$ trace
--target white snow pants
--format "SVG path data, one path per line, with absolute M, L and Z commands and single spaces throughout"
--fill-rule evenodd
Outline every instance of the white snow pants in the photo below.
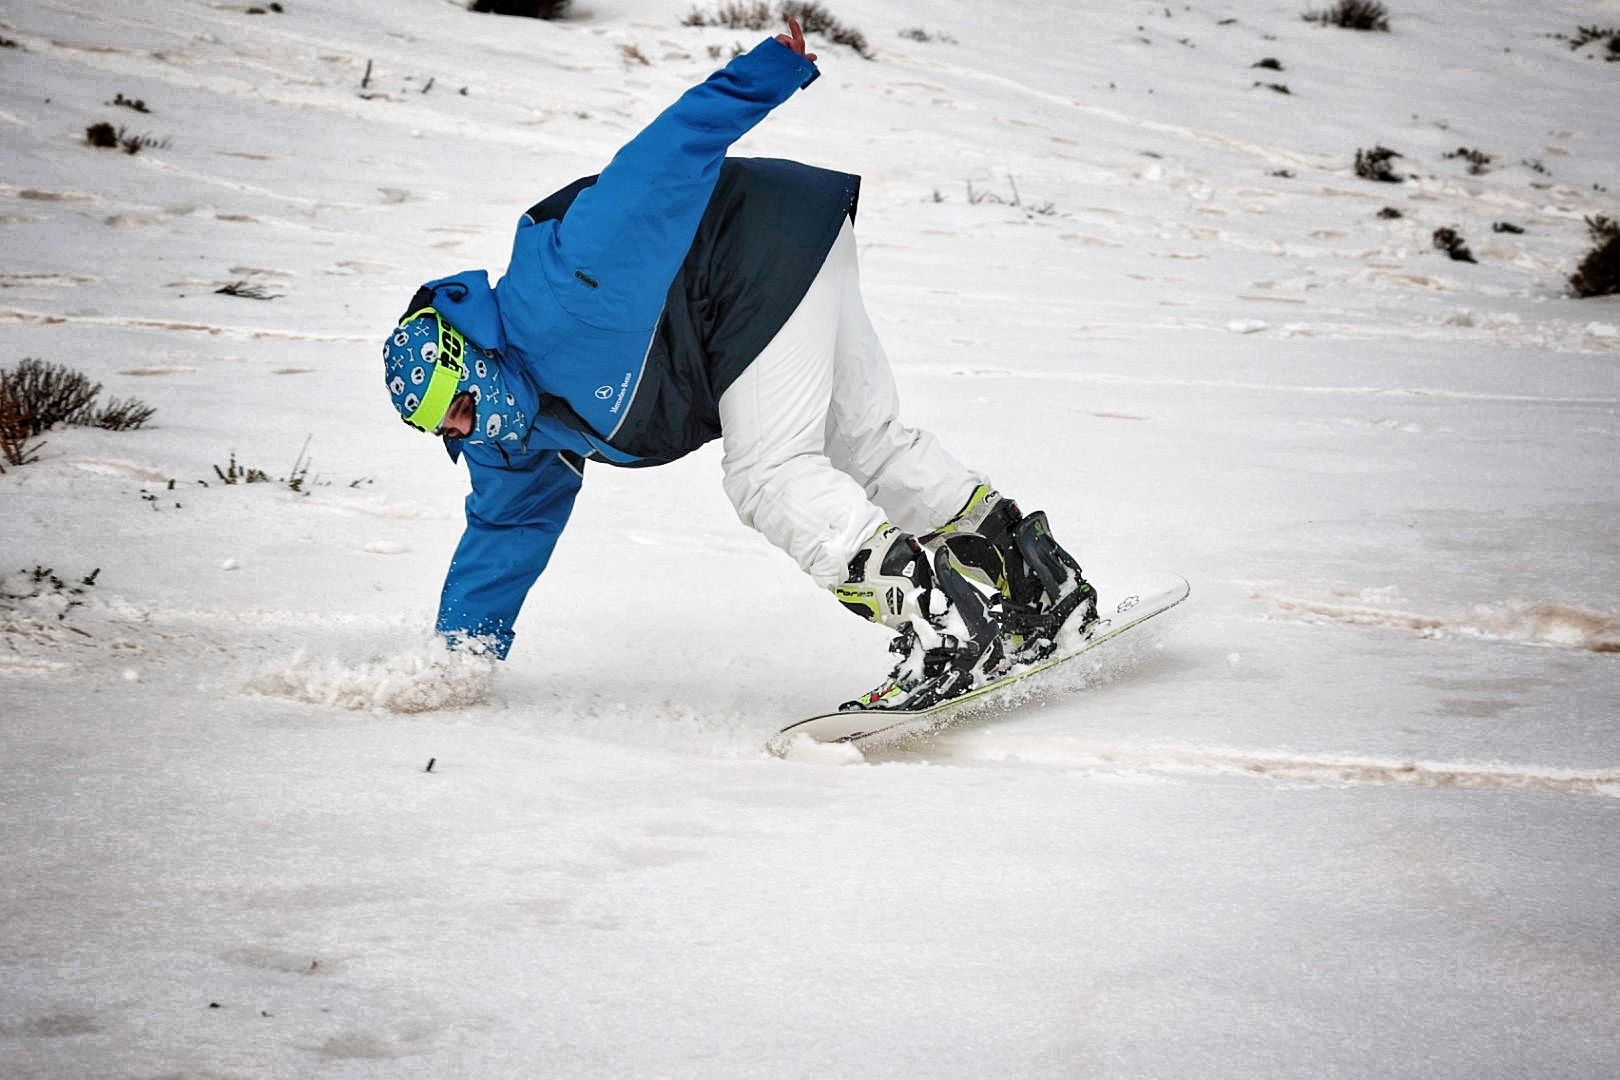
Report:
M 725 490 L 741 519 L 791 556 L 818 584 L 828 588 L 843 581 L 854 553 L 885 520 L 911 533 L 925 533 L 951 520 L 985 479 L 944 450 L 932 434 L 899 423 L 897 392 L 890 366 L 861 300 L 854 230 L 848 218 L 807 293 L 783 327 L 719 399 Z

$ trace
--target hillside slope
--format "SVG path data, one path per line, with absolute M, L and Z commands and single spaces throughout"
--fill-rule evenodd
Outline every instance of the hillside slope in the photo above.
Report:
M 575 515 L 499 669 L 443 654 L 429 633 L 467 482 L 437 446 L 394 419 L 376 348 L 421 280 L 505 262 L 516 217 L 539 196 L 592 171 L 677 94 L 764 33 L 681 25 L 690 3 L 592 0 L 558 23 L 475 15 L 447 1 L 120 5 L 40 0 L 0 13 L 0 367 L 31 358 L 69 366 L 157 413 L 135 432 L 61 426 L 0 479 L 0 917 L 0 1071 L 9 1076 L 1602 1076 L 1620 1068 L 1620 497 L 1620 300 L 1567 294 L 1593 216 L 1619 217 L 1620 122 L 1602 40 L 1571 48 L 1577 28 L 1620 21 L 1613 2 L 1451 5 L 1400 0 L 1388 34 L 1321 28 L 1294 5 L 838 3 L 873 55 L 817 40 L 823 74 L 736 148 L 860 172 L 862 282 L 911 418 L 1050 519 L 1103 592 L 1142 568 L 1180 571 L 1195 590 L 1173 621 L 1013 714 L 842 770 L 767 758 L 769 733 L 874 684 L 886 668 L 885 634 L 851 619 L 735 516 L 720 489 L 717 446 L 655 471 L 590 467 Z M 1388 147 L 1400 183 L 1357 177 L 1356 153 Z M 87 144 L 94 123 L 121 127 L 138 152 Z M 1453 261 L 1433 240 L 1455 231 L 1478 261 Z

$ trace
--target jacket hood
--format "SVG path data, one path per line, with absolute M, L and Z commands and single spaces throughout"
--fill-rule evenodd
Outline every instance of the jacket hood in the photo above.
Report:
M 485 270 L 470 270 L 426 283 L 423 288 L 433 293 L 432 306 L 474 346 L 487 353 L 504 354 L 507 344 L 501 322 L 499 306 Z

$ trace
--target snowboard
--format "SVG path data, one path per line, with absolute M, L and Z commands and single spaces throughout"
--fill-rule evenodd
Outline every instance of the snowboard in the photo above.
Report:
M 1088 653 L 1176 606 L 1188 597 L 1191 588 L 1186 580 L 1174 573 L 1155 573 L 1126 580 L 1112 609 L 1100 603 L 1101 616 L 1079 637 L 1069 630 L 1059 637 L 1059 647 L 1049 657 L 1017 668 L 956 698 L 919 710 L 880 709 L 839 711 L 810 717 L 783 727 L 767 744 L 768 751 L 783 758 L 802 735 L 818 743 L 885 744 L 929 737 L 967 718 L 1016 705 L 1020 699 L 1011 691 L 1016 685 Z

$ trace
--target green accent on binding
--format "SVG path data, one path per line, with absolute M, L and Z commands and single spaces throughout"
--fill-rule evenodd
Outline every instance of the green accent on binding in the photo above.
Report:
M 989 484 L 979 484 L 962 508 L 947 522 L 929 533 L 919 537 L 919 541 L 925 544 L 937 539 L 964 531 L 963 519 L 985 502 L 996 491 Z
M 981 567 L 972 566 L 958 559 L 948 541 L 940 548 L 946 553 L 948 565 L 964 578 L 994 589 L 1004 597 L 1010 598 L 1011 592 L 1009 582 L 1005 572 L 1005 562 L 998 554 L 997 561 L 1002 567 L 1002 572 L 992 580 L 988 571 Z
M 837 600 L 850 611 L 872 622 L 882 622 L 882 610 L 877 598 L 869 589 L 835 586 L 832 590 Z

